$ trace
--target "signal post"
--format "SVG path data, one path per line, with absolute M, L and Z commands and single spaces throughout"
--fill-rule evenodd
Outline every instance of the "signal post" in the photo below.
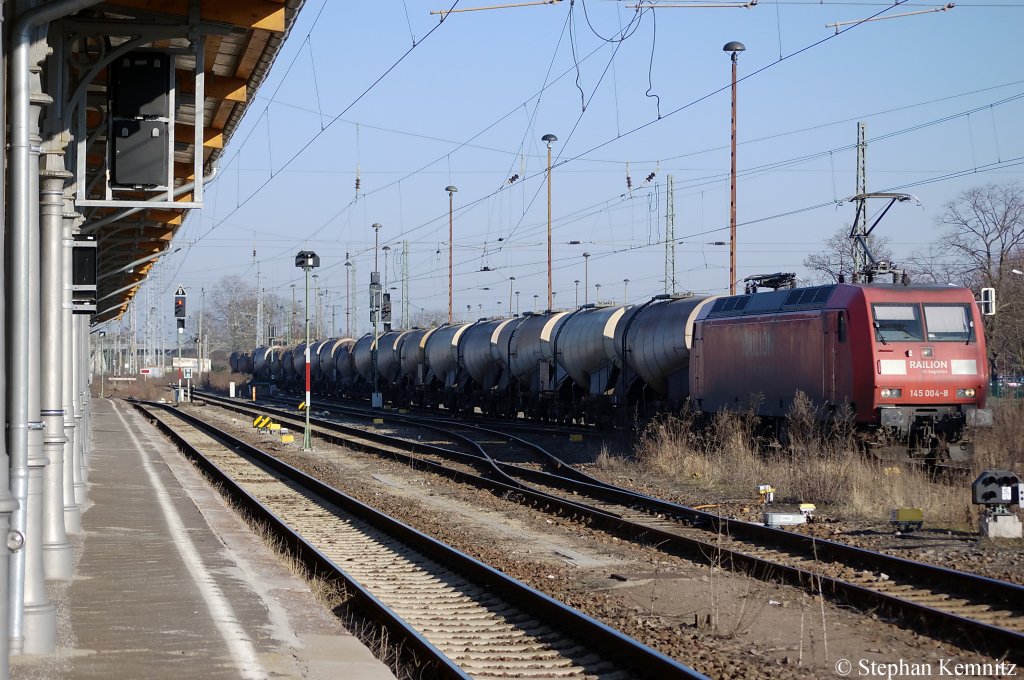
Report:
M 186 293 L 183 287 L 179 286 L 175 293 L 174 302 L 174 316 L 176 320 L 177 342 L 178 370 L 178 381 L 176 397 L 176 402 L 183 401 L 182 372 L 182 339 L 185 328 L 186 304 Z

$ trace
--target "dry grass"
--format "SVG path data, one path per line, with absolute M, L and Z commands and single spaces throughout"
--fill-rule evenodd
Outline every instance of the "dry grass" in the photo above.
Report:
M 826 419 L 820 418 L 807 399 L 798 397 L 781 436 L 787 446 L 768 445 L 758 431 L 758 420 L 750 414 L 718 413 L 703 427 L 696 427 L 696 416 L 690 413 L 664 418 L 652 424 L 642 437 L 636 451 L 637 476 L 653 475 L 684 481 L 687 485 L 736 498 L 756 498 L 757 484 L 772 484 L 777 490 L 776 501 L 787 503 L 812 502 L 834 514 L 850 518 L 887 520 L 889 510 L 899 507 L 921 507 L 929 524 L 956 527 L 973 526 L 977 511 L 970 503 L 968 479 L 940 480 L 917 467 L 875 461 L 858 450 L 849 413 Z M 1003 401 L 993 404 L 996 426 L 979 434 L 975 464 L 978 471 L 990 467 L 1006 467 L 1020 472 L 1024 458 L 1024 401 Z M 621 469 L 627 464 L 604 455 L 598 462 Z
M 116 398 L 132 398 L 146 400 L 156 400 L 162 397 L 168 400 L 173 400 L 173 391 L 170 385 L 177 382 L 177 373 L 170 372 L 162 378 L 145 378 L 141 376 L 135 381 L 111 380 L 108 375 L 103 382 L 103 392 L 105 396 Z M 227 392 L 229 383 L 234 382 L 239 389 L 247 382 L 248 376 L 220 371 L 220 372 L 205 373 L 192 383 L 194 388 L 208 388 Z M 94 376 L 92 386 L 93 397 L 98 397 L 100 393 L 100 376 Z

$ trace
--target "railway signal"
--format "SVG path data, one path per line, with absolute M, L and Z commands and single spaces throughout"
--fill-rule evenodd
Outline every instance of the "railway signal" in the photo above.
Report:
M 182 401 L 182 371 L 181 367 L 182 361 L 182 337 L 185 331 L 186 299 L 187 295 L 183 287 L 179 286 L 175 292 L 174 299 L 174 309 L 173 313 L 176 321 L 177 336 L 178 344 L 177 350 L 178 360 L 178 386 L 176 396 L 176 401 Z
M 1013 504 L 1024 508 L 1024 483 L 1021 476 L 1009 470 L 988 469 L 983 471 L 973 483 L 971 488 L 973 504 L 985 506 L 981 521 L 981 532 L 989 538 L 1022 538 L 1022 525 L 1020 519 L 1009 509 Z
M 175 295 L 174 302 L 174 316 L 177 318 L 185 318 L 186 314 L 186 296 L 183 289 L 179 287 L 179 288 Z
M 303 269 L 305 274 L 305 344 L 304 348 L 305 356 L 305 403 L 309 404 L 311 400 L 310 349 L 309 280 L 311 270 L 320 266 L 320 258 L 314 251 L 300 251 L 295 258 L 296 267 Z M 309 410 L 307 407 L 306 412 L 302 451 L 312 451 L 310 428 L 310 417 Z

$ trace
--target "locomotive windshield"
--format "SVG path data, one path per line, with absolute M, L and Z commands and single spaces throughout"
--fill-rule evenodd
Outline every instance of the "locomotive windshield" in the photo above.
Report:
M 912 304 L 873 304 L 874 323 L 877 339 L 883 342 L 919 341 L 923 339 L 921 319 L 918 305 Z
M 970 309 L 968 305 L 960 304 L 932 305 L 924 304 L 924 310 L 928 341 L 953 341 L 966 342 L 973 338 L 973 330 L 971 322 Z
M 967 342 L 974 338 L 970 306 L 965 304 L 923 304 L 924 321 L 922 325 L 921 306 L 916 304 L 873 304 L 874 325 L 877 339 L 883 343 L 892 342 L 924 341 L 926 328 L 928 341 L 938 342 L 949 341 Z

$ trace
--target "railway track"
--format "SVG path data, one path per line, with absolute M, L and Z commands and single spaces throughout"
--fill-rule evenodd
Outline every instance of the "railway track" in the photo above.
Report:
M 402 639 L 433 664 L 432 672 L 441 677 L 471 678 L 604 678 L 615 680 L 643 677 L 704 678 L 701 674 L 435 540 L 380 513 L 196 417 L 167 405 L 138 403 L 137 407 L 258 519 L 268 524 L 315 573 L 344 580 L 348 590 L 392 632 L 392 639 Z
M 475 464 L 483 474 L 476 476 L 435 463 L 431 470 L 547 510 L 578 518 L 595 527 L 693 559 L 768 580 L 785 582 L 866 611 L 878 612 L 909 628 L 988 654 L 992 658 L 1024 658 L 1024 586 L 901 558 L 840 543 L 718 516 L 599 482 L 548 454 L 547 470 L 540 470 L 536 461 L 526 466 L 501 461 L 501 456 L 490 455 L 479 437 L 467 438 L 455 431 L 476 426 L 427 423 L 423 418 L 384 413 L 384 421 L 421 422 L 422 427 L 446 431 L 451 439 L 465 438 L 479 449 L 476 455 L 405 439 L 406 450 L 418 461 L 423 456 L 456 458 L 463 466 Z M 392 449 L 402 446 L 402 439 L 316 419 L 318 435 L 330 438 L 340 432 L 364 433 Z M 300 429 L 303 423 L 286 411 L 273 411 L 280 420 L 290 419 Z M 508 447 L 502 440 L 491 439 L 490 449 Z M 546 452 L 533 443 L 538 461 Z M 234 401 L 228 407 L 245 410 Z

